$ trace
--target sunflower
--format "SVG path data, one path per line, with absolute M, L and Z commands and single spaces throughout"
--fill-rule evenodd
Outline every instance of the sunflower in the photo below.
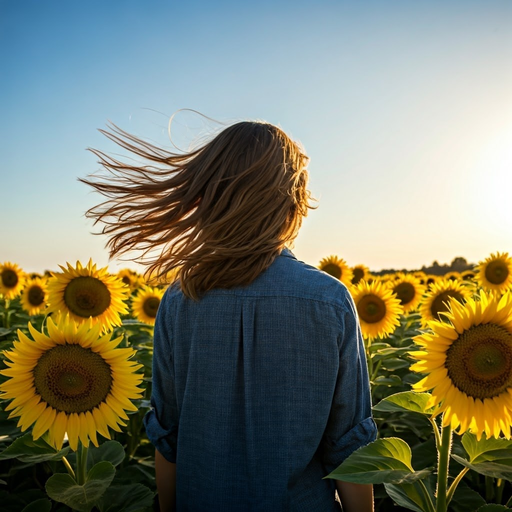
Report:
M 475 279 L 476 277 L 476 272 L 472 270 L 466 270 L 461 273 L 461 276 L 462 280 L 467 281 L 471 281 Z
M 431 286 L 436 283 L 441 279 L 443 279 L 436 275 L 430 274 L 429 273 L 426 277 L 425 283 L 430 290 L 430 288 Z
M 351 280 L 352 285 L 358 284 L 361 280 L 367 280 L 370 274 L 369 268 L 362 264 L 358 264 L 360 265 L 357 265 L 352 268 L 353 276 Z
M 438 320 L 442 321 L 444 313 L 448 310 L 448 299 L 452 297 L 461 303 L 471 295 L 470 291 L 459 282 L 441 279 L 430 285 L 420 304 L 420 313 L 422 317 L 422 322 L 423 326 L 427 326 L 428 321 L 433 320 Z
M 420 282 L 420 284 L 426 284 L 427 276 L 424 271 L 416 271 L 414 272 L 413 273 L 414 277 L 416 277 Z
M 136 289 L 140 287 L 144 284 L 144 279 L 136 272 L 130 269 L 122 269 L 117 273 L 117 277 L 126 285 L 127 285 L 132 293 Z
M 453 271 L 449 272 L 444 275 L 444 279 L 447 279 L 455 281 L 460 281 L 462 278 L 460 273 L 456 271 Z
M 155 320 L 159 305 L 164 293 L 164 290 L 147 286 L 145 286 L 139 290 L 132 303 L 132 308 L 134 316 L 140 321 L 151 325 L 155 325 Z
M 362 281 L 351 290 L 358 314 L 363 335 L 370 342 L 377 337 L 381 337 L 391 334 L 399 324 L 399 317 L 403 313 L 403 309 L 398 298 L 386 285 L 375 280 L 372 284 Z
M 500 294 L 512 287 L 512 258 L 508 256 L 508 253 L 498 253 L 493 254 L 484 261 L 479 263 L 475 270 L 477 271 L 476 278 L 480 286 L 486 290 L 500 293 Z
M 396 295 L 400 301 L 405 313 L 411 312 L 416 309 L 421 301 L 423 293 L 425 292 L 425 286 L 421 284 L 420 280 L 412 274 L 406 274 L 402 273 L 396 280 L 386 283 Z
M 0 292 L 7 300 L 13 299 L 18 296 L 23 288 L 25 280 L 25 274 L 18 265 L 8 262 L 0 264 Z
M 67 313 L 76 321 L 81 322 L 89 318 L 93 318 L 93 323 L 101 323 L 106 331 L 121 323 L 120 314 L 128 313 L 125 301 L 129 293 L 128 287 L 118 278 L 109 274 L 106 268 L 97 270 L 91 259 L 85 268 L 78 261 L 75 269 L 68 263 L 68 268 L 60 267 L 63 271 L 62 273 L 54 273 L 48 284 L 49 296 L 49 312 L 60 312 Z
M 47 297 L 47 284 L 46 279 L 37 278 L 32 278 L 27 281 L 21 295 L 21 304 L 24 310 L 28 312 L 29 315 L 36 315 L 43 311 L 46 305 Z
M 478 301 L 470 297 L 464 305 L 451 298 L 446 316 L 450 323 L 430 321 L 429 326 L 434 333 L 417 336 L 414 341 L 423 348 L 410 354 L 418 361 L 410 367 L 412 371 L 429 374 L 412 387 L 417 391 L 426 391 L 432 389 L 430 407 L 437 407 L 436 413 L 444 413 L 443 426 L 451 425 L 454 429 L 459 427 L 459 433 L 469 430 L 476 434 L 479 441 L 484 432 L 487 436 L 499 437 L 501 431 L 510 440 L 512 421 L 512 293 L 505 294 L 499 301 L 495 294 L 481 290 Z
M 137 411 L 131 400 L 140 397 L 142 390 L 138 387 L 144 376 L 134 373 L 143 366 L 127 360 L 136 352 L 130 348 L 116 348 L 122 337 L 111 340 L 111 333 L 101 336 L 101 326 L 90 321 L 79 323 L 74 321 L 67 315 L 58 315 L 58 321 L 48 318 L 48 335 L 38 331 L 29 323 L 29 329 L 34 341 L 18 330 L 18 341 L 14 342 L 13 349 L 5 352 L 7 369 L 0 372 L 9 379 L 0 385 L 3 399 L 14 399 L 4 410 L 11 412 L 9 417 L 19 417 L 18 426 L 24 431 L 34 423 L 32 438 L 37 439 L 47 432 L 50 444 L 60 451 L 66 432 L 71 449 L 76 450 L 79 439 L 85 447 L 90 441 L 98 447 L 97 432 L 110 439 L 108 427 L 120 432 L 119 425 L 125 426 L 123 421 L 128 419 L 125 410 Z
M 348 287 L 350 287 L 353 276 L 352 270 L 343 259 L 339 258 L 336 256 L 330 256 L 321 260 L 318 266 L 319 269 L 338 279 Z

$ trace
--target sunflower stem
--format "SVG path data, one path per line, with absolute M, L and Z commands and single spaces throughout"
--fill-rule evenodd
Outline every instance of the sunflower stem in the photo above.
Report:
M 432 425 L 435 437 L 436 447 L 438 451 L 439 451 L 441 444 L 441 439 L 438 425 L 437 424 L 434 417 L 430 416 L 428 419 Z
M 9 329 L 10 325 L 10 310 L 9 312 L 10 301 L 9 299 L 5 299 L 5 309 L 4 324 L 4 328 Z
M 494 481 L 493 477 L 487 476 L 485 476 L 486 497 L 486 502 L 491 502 L 494 496 Z
M 429 512 L 435 512 L 435 508 L 433 503 L 432 502 L 431 496 L 427 489 L 427 488 L 422 480 L 419 480 L 418 482 L 421 488 L 423 493 L 426 500 L 428 510 L 426 511 Z
M 81 441 L 79 441 L 78 449 L 76 453 L 77 457 L 77 481 L 78 485 L 84 485 L 86 480 L 87 468 L 87 462 L 88 448 L 83 445 Z
M 438 450 L 438 473 L 437 477 L 436 504 L 436 512 L 447 512 L 447 487 L 449 463 L 452 439 L 452 429 L 450 424 L 442 428 L 441 444 Z
M 501 479 L 497 479 L 496 490 L 496 503 L 501 504 L 503 498 L 503 494 L 505 483 L 504 479 L 499 478 Z
M 63 457 L 62 460 L 70 476 L 76 481 L 76 476 L 74 471 L 68 460 L 67 461 L 66 457 Z
M 453 496 L 458 485 L 462 479 L 469 470 L 469 468 L 468 467 L 464 467 L 454 480 L 450 486 L 448 490 L 447 497 L 447 505 L 448 505 L 453 497 Z

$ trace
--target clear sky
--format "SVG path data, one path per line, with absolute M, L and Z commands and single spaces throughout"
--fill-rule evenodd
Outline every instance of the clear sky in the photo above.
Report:
M 88 146 L 114 153 L 118 149 L 97 131 L 110 121 L 140 137 L 168 146 L 167 121 L 179 109 L 190 108 L 223 122 L 260 118 L 280 126 L 303 144 L 310 157 L 310 187 L 319 204 L 305 221 L 294 250 L 297 257 L 313 264 L 334 253 L 351 265 L 363 263 L 375 271 L 386 267 L 416 269 L 435 260 L 445 264 L 460 255 L 475 263 L 498 251 L 512 252 L 512 1 L 502 0 L 241 1 L 99 0 L 0 0 L 0 218 L 0 262 L 13 261 L 29 272 L 90 259 L 114 271 L 130 264 L 108 260 L 104 237 L 90 234 L 95 229 L 83 213 L 101 199 L 76 179 L 100 169 Z M 211 126 L 187 111 L 177 114 L 172 135 L 184 148 Z

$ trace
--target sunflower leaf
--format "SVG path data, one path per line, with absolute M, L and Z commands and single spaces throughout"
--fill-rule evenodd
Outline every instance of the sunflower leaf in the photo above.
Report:
M 46 490 L 49 497 L 54 500 L 63 503 L 73 509 L 82 512 L 88 512 L 95 506 L 97 501 L 102 497 L 112 481 L 115 475 L 115 468 L 109 461 L 102 461 L 95 465 L 89 472 L 87 476 L 87 480 L 84 485 L 78 485 L 74 479 L 67 474 L 58 473 L 51 476 L 46 483 Z
M 428 476 L 430 469 L 415 472 L 411 464 L 411 449 L 406 442 L 398 438 L 381 438 L 355 451 L 337 468 L 326 477 L 348 482 L 377 484 L 384 483 L 410 483 Z
M 428 502 L 433 503 L 434 499 L 433 494 L 427 490 L 429 494 L 428 498 L 418 481 L 410 484 L 403 484 L 399 485 L 386 483 L 384 485 L 386 492 L 395 503 L 400 506 L 416 512 L 423 512 L 431 509 Z
M 34 441 L 31 433 L 28 433 L 18 438 L 3 451 L 0 454 L 0 460 L 10 459 L 15 458 L 26 463 L 35 463 L 53 460 L 60 460 L 67 455 L 69 448 L 67 447 L 59 451 L 47 443 L 44 439 L 40 438 Z
M 110 440 L 103 443 L 98 447 L 91 446 L 88 451 L 88 466 L 92 466 L 101 461 L 109 461 L 114 466 L 118 465 L 125 459 L 125 452 L 123 446 L 117 441 Z
M 503 505 L 497 504 L 487 504 L 477 509 L 476 512 L 502 512 L 507 511 L 512 509 L 509 508 Z
M 479 442 L 475 435 L 468 432 L 463 435 L 461 442 L 469 456 L 469 462 L 476 463 L 505 458 L 512 458 L 510 451 L 508 451 L 508 457 L 502 457 L 506 454 L 500 453 L 504 450 L 511 450 L 512 446 L 512 440 L 490 437 L 492 438 L 487 438 L 484 434 Z
M 452 458 L 464 466 L 484 475 L 508 480 L 512 480 L 512 441 L 504 439 L 486 438 L 485 435 L 478 441 L 475 435 L 466 432 L 462 438 L 462 444 L 469 456 L 469 460 L 456 454 L 452 454 Z
M 427 408 L 427 404 L 431 396 L 429 393 L 419 393 L 411 391 L 405 391 L 407 392 L 402 392 L 386 397 L 373 407 L 374 411 L 385 412 L 403 412 L 405 411 L 414 412 L 431 416 L 433 409 L 431 408 Z
M 127 485 L 111 485 L 98 503 L 98 507 L 101 512 L 132 512 L 137 511 L 146 507 L 152 507 L 155 493 L 145 486 L 139 483 Z
M 31 503 L 25 507 L 23 509 L 21 512 L 50 512 L 52 506 L 51 501 L 45 498 L 43 498 L 35 501 Z

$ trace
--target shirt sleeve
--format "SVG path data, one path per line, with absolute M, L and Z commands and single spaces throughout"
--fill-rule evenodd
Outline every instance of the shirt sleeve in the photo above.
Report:
M 168 462 L 176 463 L 177 438 L 179 418 L 175 387 L 172 345 L 171 323 L 168 298 L 170 294 L 166 293 L 161 301 L 156 318 L 154 332 L 154 348 L 153 353 L 152 376 L 151 408 L 144 418 L 144 423 L 149 440 Z
M 372 416 L 370 387 L 366 359 L 364 344 L 356 311 L 352 298 L 347 293 L 347 306 L 341 317 L 340 348 L 340 355 L 339 368 L 330 414 L 322 442 L 322 451 L 323 459 L 326 469 L 330 472 L 337 468 L 349 455 L 359 448 L 375 440 L 377 435 L 377 429 Z

